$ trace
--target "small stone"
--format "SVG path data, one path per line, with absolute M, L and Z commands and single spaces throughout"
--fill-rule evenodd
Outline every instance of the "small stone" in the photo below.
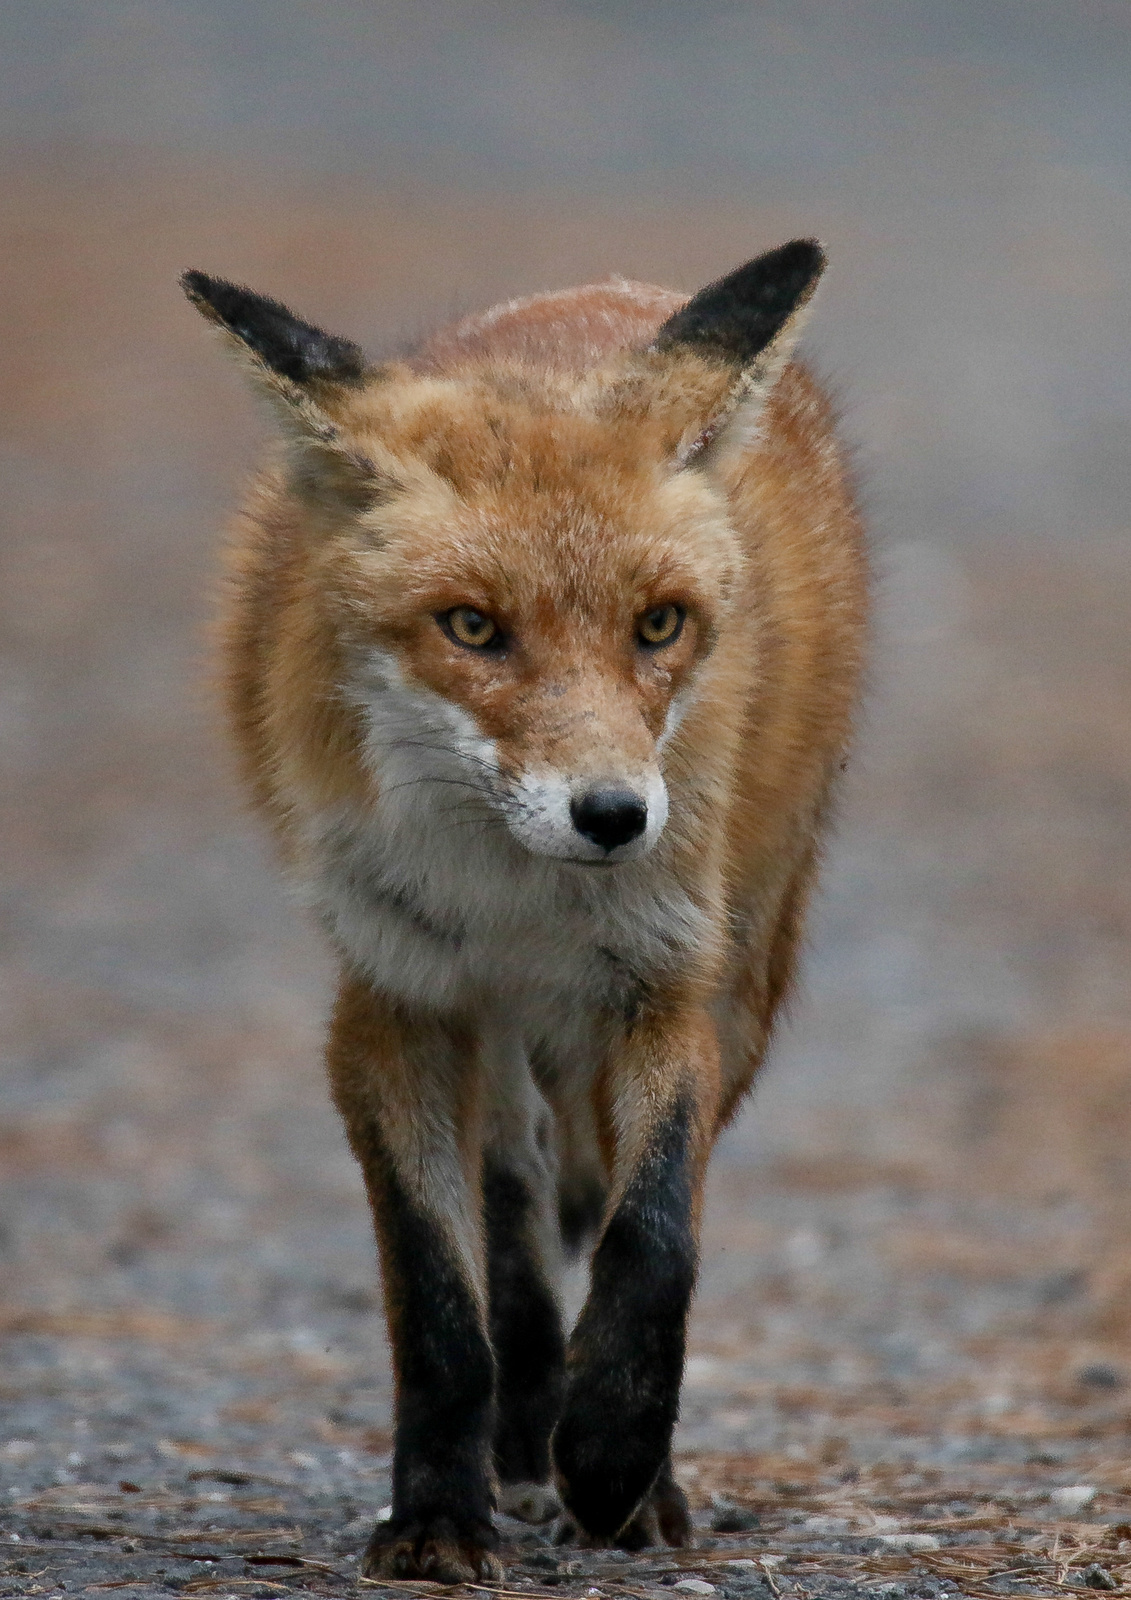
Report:
M 763 1569 L 761 1563 L 751 1558 L 734 1558 L 721 1563 L 725 1569 L 738 1573 L 747 1573 L 751 1574 L 760 1573 Z
M 878 1535 L 878 1541 L 887 1549 L 911 1552 L 936 1550 L 940 1548 L 939 1541 L 934 1535 L 923 1533 L 889 1533 Z
M 1075 1515 L 1091 1503 L 1097 1492 L 1094 1485 L 1072 1485 L 1059 1487 L 1052 1490 L 1049 1497 L 1054 1507 L 1064 1515 Z
M 755 1513 L 721 1496 L 716 1496 L 713 1502 L 713 1512 L 710 1525 L 712 1531 L 718 1533 L 735 1533 L 752 1531 L 759 1526 L 759 1518 Z
M 703 1579 L 691 1577 L 680 1581 L 673 1586 L 675 1591 L 699 1595 L 711 1595 L 716 1593 L 715 1586 Z
M 1083 1577 L 1084 1584 L 1092 1589 L 1112 1591 L 1117 1590 L 1120 1586 L 1110 1572 L 1099 1564 L 1093 1563 L 1086 1568 Z
M 1105 1390 L 1116 1390 L 1124 1386 L 1125 1380 L 1124 1376 L 1118 1368 L 1108 1362 L 1095 1362 L 1084 1366 L 1077 1373 L 1077 1381 L 1083 1385 Z

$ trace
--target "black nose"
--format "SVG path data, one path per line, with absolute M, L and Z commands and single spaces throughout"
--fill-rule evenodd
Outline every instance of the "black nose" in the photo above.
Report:
M 647 807 L 644 801 L 631 790 L 611 787 L 591 791 L 571 802 L 570 813 L 576 830 L 601 848 L 610 851 L 637 838 L 644 832 L 647 822 Z

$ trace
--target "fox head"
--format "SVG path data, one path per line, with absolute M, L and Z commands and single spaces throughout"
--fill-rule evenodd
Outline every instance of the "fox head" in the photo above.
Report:
M 282 421 L 288 445 L 286 473 L 307 623 L 335 664 L 333 690 L 355 721 L 367 771 L 383 804 L 413 808 L 425 799 L 499 823 L 530 853 L 586 867 L 607 867 L 642 856 L 656 844 L 668 821 L 668 748 L 740 603 L 745 557 L 727 512 L 726 476 L 757 427 L 759 412 L 790 355 L 825 259 L 815 241 L 794 241 L 705 288 L 664 323 L 646 348 L 623 351 L 581 371 L 548 360 L 478 359 L 430 375 L 401 362 L 370 367 L 358 347 L 302 321 L 275 301 L 194 270 L 183 277 L 186 294 L 223 332 Z

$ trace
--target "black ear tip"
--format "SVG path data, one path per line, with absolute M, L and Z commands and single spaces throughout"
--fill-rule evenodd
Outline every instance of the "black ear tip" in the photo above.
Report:
M 237 291 L 236 286 L 197 269 L 187 269 L 179 278 L 180 285 L 189 300 L 199 308 L 208 308 L 217 311 L 217 302 L 227 290 L 229 296 Z
M 792 240 L 760 256 L 700 291 L 660 329 L 653 347 L 661 351 L 675 345 L 692 346 L 732 363 L 749 364 L 781 333 L 811 297 L 827 261 L 821 242 L 811 238 Z
M 765 283 L 779 284 L 784 288 L 798 286 L 810 287 L 815 285 L 827 266 L 827 254 L 821 242 L 814 238 L 803 238 L 790 241 L 749 263 L 747 270 Z
M 799 265 L 807 266 L 815 279 L 823 273 L 828 264 L 827 252 L 821 241 L 815 238 L 795 240 L 789 247 L 796 251 L 796 259 Z
M 188 298 L 209 320 L 221 324 L 275 373 L 299 384 L 317 381 L 354 384 L 365 378 L 366 366 L 363 352 L 352 342 L 336 337 L 297 317 L 285 305 L 241 286 L 192 268 L 182 274 L 180 282 Z
M 828 267 L 828 253 L 821 241 L 815 238 L 793 241 L 793 245 L 796 250 L 798 264 L 808 271 L 811 280 L 814 285 Z
M 809 264 L 816 268 L 823 268 L 827 263 L 827 253 L 821 241 L 815 238 L 803 238 L 790 241 L 775 252 L 771 252 L 771 257 L 776 254 L 798 265 Z

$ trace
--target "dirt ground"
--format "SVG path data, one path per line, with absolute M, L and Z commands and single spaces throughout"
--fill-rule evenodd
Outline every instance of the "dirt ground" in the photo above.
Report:
M 284 900 L 257 832 L 243 817 L 205 681 L 204 619 L 217 530 L 259 438 L 252 408 L 174 289 L 175 270 L 194 263 L 292 293 L 305 309 L 377 344 L 448 308 L 435 260 L 451 197 L 355 196 L 327 187 L 286 211 L 265 176 L 123 157 L 9 164 L 3 195 L 16 257 L 3 311 L 9 524 L 1 577 L 5 1068 L 0 1088 L 0 1595 L 355 1593 L 357 1553 L 389 1493 L 390 1384 L 361 1188 L 321 1082 L 318 1053 L 330 971 L 316 937 Z M 634 1557 L 550 1546 L 546 1534 L 507 1524 L 508 1591 L 598 1596 L 712 1592 L 734 1597 L 1041 1593 L 1131 1585 L 1131 964 L 1131 656 L 1131 573 L 1114 539 L 938 538 L 945 511 L 893 529 L 890 507 L 879 549 L 881 612 L 872 695 L 814 928 L 806 989 L 752 1106 L 720 1146 L 713 1174 L 677 1461 L 702 1525 L 699 1549 Z M 545 214 L 500 199 L 455 267 L 466 304 L 528 282 L 593 275 L 600 259 L 668 261 L 674 281 L 694 282 L 741 253 L 734 216 L 703 206 L 673 242 L 662 204 L 626 215 L 596 201 Z M 380 314 L 362 293 L 379 275 L 387 294 Z M 768 243 L 782 232 L 770 213 L 753 220 Z

